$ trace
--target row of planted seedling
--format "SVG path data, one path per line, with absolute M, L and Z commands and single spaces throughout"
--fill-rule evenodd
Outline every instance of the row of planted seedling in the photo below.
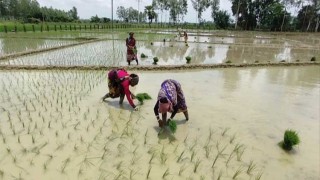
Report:
M 71 124 L 81 123 L 82 118 L 85 119 L 88 113 L 83 113 L 82 117 L 76 116 L 85 110 L 80 106 L 81 100 L 99 84 L 103 81 L 105 77 L 103 73 L 78 72 L 71 73 L 66 71 L 56 72 L 43 72 L 32 72 L 1 73 L 1 88 L 4 92 L 1 96 L 1 129 L 2 147 L 13 159 L 14 164 L 22 162 L 16 160 L 22 151 L 25 154 L 35 154 L 35 156 L 42 156 L 41 150 L 47 146 L 58 146 L 53 149 L 62 149 L 64 145 L 64 140 L 70 141 L 75 138 L 79 138 L 81 142 L 85 142 L 85 138 L 77 135 L 69 131 Z M 73 129 L 75 132 L 81 126 L 78 124 Z M 88 120 L 92 126 L 96 125 L 94 121 Z M 86 124 L 87 131 L 89 131 L 90 126 Z M 30 163 L 34 162 L 34 157 L 33 159 Z M 95 114 L 99 114 L 96 110 Z
M 113 46 L 112 41 L 103 41 L 105 42 L 100 42 L 84 44 L 78 46 L 68 47 L 61 49 L 32 55 L 28 56 L 24 56 L 1 62 L 1 64 L 14 65 L 23 65 L 46 66 L 53 65 L 58 66 L 92 66 L 105 65 L 103 66 L 112 65 L 118 65 L 126 61 L 125 53 L 126 53 L 125 47 L 123 44 L 117 43 L 114 44 L 114 49 Z
M 53 72 L 41 71 L 36 73 L 28 72 L 19 72 L 8 74 L 1 74 L 1 89 L 5 92 L 1 98 L 1 135 L 2 139 L 0 148 L 2 161 L 0 170 L 5 178 L 13 174 L 24 177 L 35 178 L 32 169 L 42 169 L 42 176 L 45 177 L 52 172 L 62 177 L 67 176 L 75 178 L 81 177 L 95 179 L 99 178 L 116 179 L 124 179 L 159 178 L 168 179 L 177 178 L 184 179 L 190 177 L 203 179 L 209 177 L 216 179 L 227 177 L 235 178 L 243 176 L 253 176 L 257 179 L 261 179 L 261 172 L 254 161 L 244 162 L 243 157 L 247 148 L 236 139 L 236 134 L 231 134 L 228 129 L 207 129 L 208 133 L 202 132 L 208 136 L 196 132 L 190 133 L 183 139 L 170 138 L 166 140 L 159 139 L 155 131 L 160 130 L 143 125 L 149 119 L 139 112 L 133 112 L 102 104 L 98 106 L 91 106 L 86 104 L 86 96 L 98 85 L 104 82 L 105 73 L 100 72 L 71 72 L 65 71 Z

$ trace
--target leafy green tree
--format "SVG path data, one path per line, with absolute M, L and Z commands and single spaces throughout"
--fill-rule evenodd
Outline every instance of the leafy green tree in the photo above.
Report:
M 175 23 L 181 19 L 179 18 L 183 19 L 184 15 L 187 13 L 187 9 L 188 3 L 187 5 L 187 0 L 170 0 L 169 3 L 169 9 L 170 15 L 170 19 Z
M 148 5 L 150 6 L 145 6 L 145 11 L 147 15 L 149 22 L 149 27 L 151 27 L 151 24 L 154 18 L 155 20 L 157 18 L 157 14 L 155 13 L 154 8 L 152 5 Z
M 283 26 L 287 27 L 289 23 L 290 19 L 290 15 L 285 9 L 284 5 L 278 2 L 275 2 L 267 7 L 266 12 L 261 22 L 262 26 L 269 28 L 272 31 L 280 31 L 282 26 Z M 288 18 L 283 19 L 283 16 L 285 16 Z
M 107 23 L 111 21 L 111 19 L 110 18 L 102 17 L 101 20 L 103 23 Z
M 77 9 L 78 8 L 74 7 L 72 9 L 68 11 L 68 12 L 70 19 L 72 19 L 74 21 L 79 19 L 77 11 Z
M 197 16 L 199 24 L 201 21 L 202 14 L 210 5 L 210 0 L 191 0 L 193 7 L 197 12 L 198 14 Z
M 213 18 L 216 25 L 219 29 L 227 29 L 229 27 L 230 21 L 230 15 L 226 12 L 228 11 L 220 11 L 222 10 L 218 11 L 215 13 Z
M 131 22 L 138 22 L 138 18 L 139 14 L 138 10 L 135 9 L 131 7 L 129 7 L 128 10 L 128 21 Z
M 118 6 L 120 7 L 117 7 L 116 13 L 119 19 L 124 21 L 125 20 L 128 18 L 128 10 L 122 6 Z
M 7 0 L 0 0 L 0 17 L 4 17 L 8 15 L 8 7 L 9 1 Z
M 162 22 L 162 17 L 163 11 L 168 11 L 170 8 L 169 0 L 153 0 L 152 5 L 154 9 L 157 9 L 161 11 L 161 15 L 160 20 L 161 18 L 161 24 Z
M 211 17 L 214 19 L 216 13 L 218 13 L 219 9 L 220 0 L 212 0 L 211 3 Z
M 19 9 L 18 9 L 19 7 L 18 0 L 9 0 L 8 7 L 8 15 L 14 18 L 18 18 L 19 14 L 18 15 Z
M 238 25 L 243 29 L 248 30 L 252 30 L 256 27 L 257 23 L 256 12 L 257 8 L 257 1 L 247 0 L 231 0 L 232 4 L 232 7 L 231 7 L 233 15 L 235 16 L 235 29 L 237 29 Z
M 297 17 L 298 21 L 297 28 L 300 29 L 302 30 L 300 31 L 309 31 L 309 29 L 313 29 L 314 28 L 316 32 L 317 32 L 319 24 L 319 13 L 318 15 L 315 6 L 311 5 L 305 5 L 307 6 L 303 6 L 301 10 L 298 12 L 298 16 Z
M 92 16 L 90 20 L 90 22 L 97 23 L 101 22 L 100 21 L 100 18 L 96 15 L 97 16 Z

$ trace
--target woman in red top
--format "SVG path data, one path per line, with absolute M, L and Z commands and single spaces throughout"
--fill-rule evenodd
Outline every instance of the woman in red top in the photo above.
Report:
M 127 61 L 129 66 L 131 62 L 131 61 L 135 60 L 138 66 L 137 50 L 136 47 L 136 41 L 134 37 L 133 38 L 134 33 L 132 32 L 129 33 L 129 38 L 126 39 L 127 53 Z
M 108 81 L 109 93 L 106 94 L 102 99 L 104 102 L 107 97 L 115 98 L 120 97 L 120 99 L 119 104 L 123 104 L 124 96 L 126 96 L 129 103 L 135 110 L 139 110 L 138 109 L 133 102 L 133 100 L 135 97 L 131 92 L 129 88 L 130 84 L 132 86 L 138 85 L 139 79 L 138 75 L 134 74 L 128 74 L 126 70 L 122 69 L 117 69 L 119 70 L 111 70 L 108 74 Z

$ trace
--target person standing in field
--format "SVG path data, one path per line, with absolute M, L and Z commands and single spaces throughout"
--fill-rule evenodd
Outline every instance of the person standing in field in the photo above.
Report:
M 188 40 L 188 35 L 186 31 L 184 31 L 184 38 L 186 44 Z
M 104 100 L 110 97 L 111 98 L 116 98 L 120 97 L 120 99 L 119 104 L 122 105 L 123 104 L 124 96 L 126 96 L 129 103 L 137 112 L 138 108 L 134 103 L 133 100 L 135 98 L 134 94 L 130 92 L 129 86 L 135 86 L 138 84 L 139 80 L 139 76 L 135 74 L 130 74 L 124 69 L 118 69 L 116 70 L 112 70 L 108 72 L 108 85 L 109 91 L 106 95 L 102 97 L 102 101 L 106 101 Z
M 138 66 L 137 50 L 136 45 L 136 41 L 134 37 L 133 38 L 134 33 L 130 31 L 129 36 L 126 40 L 127 52 L 127 61 L 129 66 L 131 62 L 131 61 L 135 60 Z
M 161 85 L 161 87 L 159 91 L 157 101 L 154 107 L 154 112 L 160 127 L 163 127 L 168 124 L 174 117 L 178 112 L 183 112 L 187 121 L 189 120 L 188 112 L 184 94 L 181 87 L 180 83 L 175 80 L 170 79 L 166 79 Z M 171 111 L 171 115 L 167 122 L 167 113 Z M 163 114 L 162 115 L 162 119 L 160 118 L 159 113 Z

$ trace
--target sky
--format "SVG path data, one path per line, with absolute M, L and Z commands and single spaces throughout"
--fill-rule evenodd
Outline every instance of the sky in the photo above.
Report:
M 71 9 L 74 5 L 77 8 L 80 19 L 88 19 L 93 16 L 98 15 L 98 17 L 106 17 L 111 18 L 111 4 L 112 0 L 37 0 L 42 8 L 44 6 L 50 7 L 67 11 Z M 138 10 L 143 11 L 145 6 L 152 4 L 152 0 L 140 0 L 140 3 L 138 7 L 138 0 L 113 0 L 114 11 L 114 19 L 117 19 L 116 10 L 118 6 L 123 6 L 126 8 L 132 7 Z M 193 9 L 192 5 L 191 0 L 188 0 L 188 10 L 187 14 L 184 19 L 184 21 L 191 22 L 197 22 L 197 12 Z M 228 0 L 220 0 L 220 10 L 226 10 L 231 16 L 231 2 Z M 211 10 L 209 9 L 203 13 L 202 18 L 208 21 L 212 21 L 211 14 Z M 162 15 L 162 21 L 168 20 L 169 16 L 168 13 Z M 161 17 L 159 13 L 159 22 Z

